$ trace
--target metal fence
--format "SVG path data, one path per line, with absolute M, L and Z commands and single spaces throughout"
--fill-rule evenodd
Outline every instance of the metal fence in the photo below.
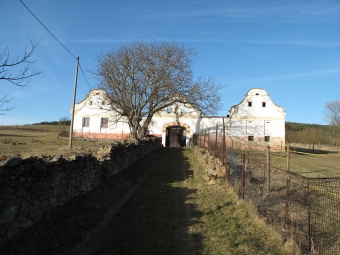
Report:
M 223 136 L 203 134 L 195 134 L 193 137 L 193 144 L 208 151 L 210 155 L 221 158 L 226 166 L 227 172 L 227 180 L 241 198 L 252 202 L 261 216 L 278 231 L 282 233 L 283 242 L 292 238 L 298 246 L 303 254 L 340 254 L 340 177 L 330 178 L 311 178 L 295 173 L 290 170 L 290 154 L 288 150 L 287 155 L 287 165 L 286 169 L 276 167 L 271 165 L 270 155 L 271 155 L 269 146 L 263 150 L 247 150 L 241 149 L 226 143 Z

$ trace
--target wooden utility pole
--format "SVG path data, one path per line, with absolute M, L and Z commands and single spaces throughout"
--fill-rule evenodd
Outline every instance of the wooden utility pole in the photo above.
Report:
M 228 181 L 228 174 L 227 159 L 226 144 L 225 127 L 224 116 L 223 118 L 223 140 L 222 144 L 223 148 L 222 153 L 223 151 L 223 158 L 222 156 L 223 163 L 225 167 L 226 177 Z
M 216 124 L 216 128 L 215 139 L 215 158 L 217 155 L 217 144 L 218 130 L 218 124 Z
M 74 85 L 74 94 L 73 98 L 72 115 L 71 122 L 70 133 L 69 144 L 69 148 L 72 148 L 72 143 L 73 131 L 74 115 L 75 109 L 76 93 L 77 83 L 78 73 L 79 61 L 79 57 L 78 55 L 76 65 L 76 69 Z
M 267 168 L 267 192 L 270 192 L 270 148 L 271 147 L 267 146 L 266 158 L 267 160 L 266 164 Z

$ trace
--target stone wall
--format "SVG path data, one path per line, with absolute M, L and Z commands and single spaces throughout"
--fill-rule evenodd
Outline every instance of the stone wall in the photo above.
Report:
M 66 157 L 62 155 L 56 156 L 51 156 L 33 157 L 24 159 L 18 158 L 11 158 L 4 162 L 0 162 L 0 244 L 5 240 L 9 239 L 22 230 L 33 225 L 38 223 L 41 219 L 45 211 L 52 210 L 55 206 L 62 205 L 71 198 L 80 194 L 86 193 L 109 177 L 126 168 L 151 151 L 162 146 L 160 138 L 149 138 L 133 143 L 125 144 L 117 143 L 113 145 L 108 145 L 100 149 L 96 155 L 89 154 L 77 155 Z

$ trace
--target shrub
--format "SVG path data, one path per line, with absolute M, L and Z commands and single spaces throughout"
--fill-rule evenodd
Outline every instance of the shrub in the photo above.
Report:
M 59 131 L 58 136 L 61 137 L 69 137 L 69 131 L 67 131 L 64 127 L 63 129 Z

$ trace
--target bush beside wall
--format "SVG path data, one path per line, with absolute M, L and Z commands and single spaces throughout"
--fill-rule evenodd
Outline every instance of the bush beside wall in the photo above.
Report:
M 33 157 L 24 159 L 18 158 L 12 158 L 4 162 L 0 163 L 0 244 L 5 240 L 9 239 L 22 230 L 38 223 L 43 216 L 44 212 L 51 210 L 56 206 L 63 204 L 73 197 L 87 192 L 101 183 L 106 179 L 118 172 L 126 168 L 151 151 L 162 146 L 160 138 L 148 138 L 134 143 L 124 144 L 119 143 L 112 145 L 105 146 L 99 150 L 96 156 L 90 154 L 78 155 L 74 155 L 70 157 L 54 156 Z

